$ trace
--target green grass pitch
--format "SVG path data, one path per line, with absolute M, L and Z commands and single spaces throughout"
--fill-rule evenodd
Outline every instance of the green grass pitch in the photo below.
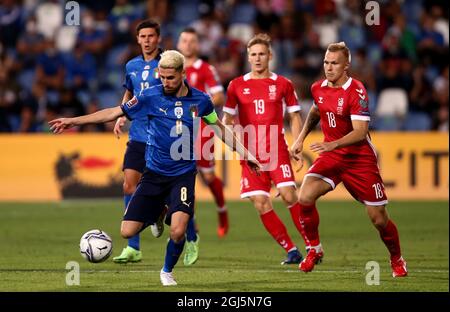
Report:
M 88 230 L 99 228 L 110 234 L 114 245 L 113 256 L 118 255 L 126 243 L 119 235 L 120 222 L 123 212 L 121 201 L 97 201 L 93 200 L 56 203 L 36 203 L 30 204 L 0 203 L 0 240 L 1 244 L 0 271 L 0 291 L 195 291 L 206 292 L 239 291 L 270 292 L 303 291 L 325 292 L 332 291 L 383 292 L 399 291 L 440 292 L 449 292 L 449 202 L 391 202 L 387 209 L 398 227 L 404 256 L 408 263 L 409 277 L 400 279 L 392 279 L 388 259 L 388 253 L 368 218 L 363 207 L 355 202 L 319 202 L 318 207 L 321 218 L 320 231 L 325 253 L 324 261 L 313 272 L 306 274 L 298 270 L 296 266 L 280 266 L 285 254 L 264 229 L 254 208 L 246 201 L 228 203 L 231 227 L 227 238 L 219 239 L 216 235 L 217 216 L 214 204 L 207 202 L 199 202 L 196 208 L 201 240 L 199 261 L 191 267 L 184 267 L 181 258 L 174 271 L 179 286 L 165 289 L 160 285 L 159 272 L 162 266 L 168 232 L 168 226 L 160 239 L 154 238 L 148 230 L 142 233 L 141 245 L 144 260 L 140 263 L 120 265 L 112 262 L 112 257 L 102 264 L 91 264 L 80 257 L 78 244 L 81 235 Z M 286 209 L 281 202 L 275 202 L 275 209 L 285 223 L 292 238 L 304 253 L 304 247 Z M 80 286 L 66 286 L 67 261 L 78 261 L 80 265 Z M 381 271 L 379 285 L 366 285 L 367 261 L 378 261 Z

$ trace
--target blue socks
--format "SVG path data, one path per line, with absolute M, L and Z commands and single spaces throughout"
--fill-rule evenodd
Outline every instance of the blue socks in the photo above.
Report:
M 195 221 L 193 216 L 189 221 L 187 226 L 186 233 L 186 237 L 187 241 L 195 241 L 197 240 L 197 236 L 195 226 Z
M 184 239 L 178 243 L 175 243 L 171 238 L 168 242 L 166 250 L 165 260 L 163 270 L 165 272 L 172 272 L 172 270 L 176 264 L 183 250 L 184 245 L 185 243 L 185 239 Z
M 129 246 L 136 250 L 140 250 L 140 236 L 141 235 L 137 234 L 132 237 L 128 239 L 128 246 Z M 132 197 L 132 195 L 124 195 L 125 210 L 128 205 Z

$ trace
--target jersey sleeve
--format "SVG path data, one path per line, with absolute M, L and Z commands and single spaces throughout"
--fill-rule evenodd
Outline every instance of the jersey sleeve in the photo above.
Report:
M 125 82 L 123 83 L 123 87 L 127 89 L 129 91 L 133 93 L 134 88 L 133 87 L 131 77 L 131 73 L 128 64 L 125 67 Z
M 313 83 L 311 86 L 310 90 L 311 94 L 313 100 L 312 105 L 315 109 L 319 109 L 318 108 L 316 101 L 315 92 L 316 88 L 315 87 L 316 83 Z
M 147 116 L 149 114 L 148 109 L 150 105 L 146 104 L 150 99 L 151 98 L 144 96 L 141 92 L 141 94 L 137 96 L 133 96 L 133 98 L 126 102 L 122 104 L 121 103 L 121 108 L 126 117 L 130 120 L 137 119 Z
M 205 97 L 203 101 L 201 103 L 198 109 L 198 116 L 201 117 L 205 117 L 209 115 L 213 112 L 215 111 L 214 108 L 213 104 L 210 97 L 205 95 Z M 192 107 L 191 110 L 192 112 Z
M 223 87 L 220 82 L 220 80 L 218 74 L 216 70 L 212 65 L 207 65 L 205 72 L 204 70 L 205 76 L 205 83 L 207 87 L 208 93 L 212 95 L 216 93 L 221 92 L 223 91 Z
M 350 102 L 350 114 L 351 120 L 370 121 L 370 114 L 368 106 L 369 101 L 368 97 L 367 92 L 363 85 L 361 83 L 356 87 L 351 89 Z
M 231 115 L 236 115 L 236 112 L 238 101 L 236 93 L 235 82 L 231 81 L 228 87 L 227 92 L 227 98 L 225 106 L 223 107 L 223 111 Z
M 290 113 L 296 112 L 301 110 L 301 108 L 298 101 L 298 97 L 293 85 L 291 81 L 287 80 L 286 83 L 284 99 L 286 106 L 287 112 Z

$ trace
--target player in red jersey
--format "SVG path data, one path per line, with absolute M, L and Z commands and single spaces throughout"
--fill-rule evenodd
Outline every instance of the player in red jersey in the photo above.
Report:
M 325 142 L 311 144 L 310 149 L 319 155 L 305 176 L 299 192 L 299 202 L 301 206 L 301 219 L 310 247 L 307 256 L 299 265 L 299 269 L 305 272 L 311 271 L 316 263 L 324 256 L 318 233 L 319 217 L 316 207 L 316 202 L 318 198 L 332 190 L 341 182 L 355 199 L 364 204 L 369 217 L 379 233 L 390 254 L 390 261 L 394 277 L 407 276 L 406 261 L 402 258 L 397 227 L 389 217 L 385 207 L 388 202 L 383 183 L 377 163 L 377 157 L 368 132 L 370 117 L 368 106 L 368 96 L 362 83 L 348 76 L 347 72 L 351 61 L 350 52 L 344 42 L 329 44 L 324 59 L 324 68 L 326 79 L 315 82 L 311 88 L 314 103 L 308 115 L 302 130 L 299 136 L 291 149 L 292 156 L 303 164 L 301 153 L 303 149 L 303 143 L 308 134 L 312 131 L 320 120 Z
M 292 170 L 288 148 L 284 137 L 283 118 L 286 109 L 290 119 L 292 131 L 295 138 L 299 134 L 302 123 L 297 95 L 291 82 L 285 78 L 269 71 L 269 65 L 272 55 L 269 36 L 265 34 L 258 34 L 247 43 L 248 60 L 251 65 L 251 72 L 232 80 L 227 91 L 227 100 L 224 110 L 224 123 L 229 125 L 234 123 L 234 118 L 238 117 L 242 131 L 244 145 L 251 150 L 263 166 L 263 171 L 259 175 L 252 173 L 250 169 L 245 163 L 241 162 L 242 171 L 241 178 L 241 197 L 250 199 L 259 213 L 262 222 L 266 229 L 279 244 L 284 248 L 288 255 L 286 259 L 282 264 L 298 263 L 302 260 L 302 256 L 290 237 L 285 226 L 274 211 L 270 198 L 271 182 L 276 186 L 283 201 L 288 207 L 296 228 L 303 237 L 299 216 L 301 207 L 297 201 L 295 177 Z M 239 127 L 235 125 L 235 130 Z
M 224 89 L 219 80 L 218 76 L 214 67 L 198 57 L 199 45 L 198 35 L 194 28 L 186 28 L 180 33 L 177 48 L 185 57 L 185 63 L 186 79 L 191 86 L 209 94 L 215 107 L 220 107 L 224 105 L 225 101 Z M 213 129 L 204 129 L 208 127 L 205 122 L 201 121 L 199 132 L 197 136 L 196 147 L 197 167 L 201 177 L 213 194 L 217 207 L 219 221 L 217 231 L 218 237 L 223 237 L 227 234 L 229 226 L 228 215 L 224 196 L 222 180 L 215 175 L 214 148 L 213 140 L 214 134 Z M 198 258 L 198 247 L 199 240 L 194 218 L 191 218 L 186 232 L 187 240 L 184 264 L 189 265 L 195 263 Z

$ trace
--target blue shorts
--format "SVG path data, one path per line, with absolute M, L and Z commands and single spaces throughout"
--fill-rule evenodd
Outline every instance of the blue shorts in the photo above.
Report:
M 169 207 L 166 216 L 165 223 L 170 225 L 171 221 L 171 215 L 175 212 L 182 211 L 188 214 L 192 218 L 194 211 L 196 170 L 177 176 L 164 176 L 151 171 L 146 168 L 125 212 L 123 220 L 136 221 L 144 223 L 144 228 L 149 225 L 155 223 L 166 205 Z
M 135 141 L 127 141 L 127 148 L 124 156 L 123 169 L 121 170 L 128 169 L 132 169 L 137 171 L 143 174 L 146 164 L 145 159 L 146 143 Z

